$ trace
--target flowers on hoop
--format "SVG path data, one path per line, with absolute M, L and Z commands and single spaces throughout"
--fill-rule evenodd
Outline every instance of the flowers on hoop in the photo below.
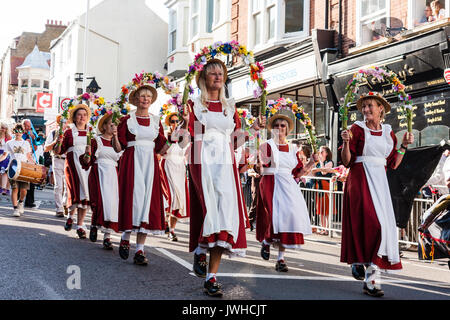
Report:
M 207 47 L 205 47 L 195 56 L 194 61 L 189 67 L 188 72 L 185 77 L 186 83 L 182 99 L 182 106 L 187 102 L 189 94 L 193 92 L 192 88 L 190 84 L 197 74 L 197 73 L 201 72 L 208 61 L 222 55 L 232 55 L 241 58 L 245 64 L 245 65 L 250 67 L 250 75 L 252 82 L 256 83 L 257 87 L 254 91 L 254 96 L 261 99 L 261 107 L 262 113 L 266 106 L 267 86 L 267 81 L 262 78 L 262 73 L 264 69 L 261 63 L 255 61 L 254 56 L 252 51 L 248 51 L 246 47 L 233 40 L 233 41 L 224 43 L 219 41 Z
M 364 81 L 368 81 L 372 77 L 380 82 L 387 82 L 391 84 L 393 90 L 397 95 L 400 101 L 404 102 L 402 106 L 398 108 L 400 111 L 406 118 L 408 128 L 408 132 L 412 132 L 412 119 L 413 115 L 412 110 L 411 96 L 405 92 L 406 87 L 402 83 L 394 72 L 390 70 L 386 70 L 379 67 L 373 66 L 366 69 L 362 69 L 353 75 L 353 77 L 349 82 L 346 88 L 346 92 L 345 97 L 340 99 L 343 103 L 339 110 L 342 122 L 342 129 L 347 131 L 348 110 L 350 105 L 356 98 L 359 88 L 359 84 Z
M 298 105 L 298 103 L 288 98 L 280 98 L 276 100 L 269 100 L 266 108 L 265 113 L 266 117 L 272 116 L 281 110 L 290 110 L 294 114 L 295 118 L 299 120 L 303 124 L 305 128 L 305 132 L 307 132 L 309 137 L 308 140 L 315 154 L 317 151 L 317 141 L 315 133 L 315 129 L 309 116 L 305 111 L 303 107 Z
M 251 127 L 256 120 L 256 119 L 247 109 L 237 108 L 237 111 L 240 118 L 243 119 L 248 127 Z
M 113 118 L 113 122 L 117 123 L 118 119 L 123 116 L 128 114 L 130 110 L 129 103 L 129 94 L 134 91 L 145 85 L 153 85 L 156 87 L 161 87 L 165 93 L 171 96 L 171 98 L 168 103 L 181 106 L 181 95 L 178 86 L 173 82 L 166 76 L 164 76 L 158 72 L 153 73 L 147 72 L 142 71 L 140 74 L 136 74 L 133 80 L 129 83 L 123 86 L 122 87 L 120 96 L 116 103 L 112 105 Z

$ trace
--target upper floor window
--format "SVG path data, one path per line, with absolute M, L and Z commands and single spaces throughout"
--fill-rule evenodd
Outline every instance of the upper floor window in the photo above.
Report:
M 41 81 L 37 79 L 32 79 L 31 83 L 31 87 L 36 88 L 40 88 L 41 86 Z
M 67 43 L 67 58 L 69 62 L 71 58 L 72 42 L 72 36 L 71 34 L 68 38 Z
M 191 38 L 192 38 L 198 35 L 199 31 L 200 18 L 199 17 L 200 5 L 199 0 L 192 0 L 191 3 Z
M 43 88 L 45 89 L 49 89 L 49 81 L 45 80 L 44 81 Z
M 177 32 L 177 11 L 173 10 L 169 12 L 169 52 L 172 52 L 176 50 Z
M 214 1 L 216 0 L 208 0 L 207 3 L 207 11 L 206 32 L 211 33 L 214 21 Z
M 409 28 L 417 27 L 418 26 L 432 22 L 434 22 L 448 18 L 450 16 L 449 14 L 450 0 L 436 0 L 432 1 L 426 0 L 409 0 L 408 6 L 409 6 L 408 10 L 409 16 L 408 22 Z
M 303 37 L 309 35 L 309 6 L 310 0 L 253 0 L 250 2 L 249 27 L 249 40 L 250 46 L 258 48 L 269 42 L 276 42 L 286 39 Z
M 21 82 L 21 87 L 23 88 L 27 88 L 28 86 L 28 79 L 22 79 Z
M 390 9 L 390 0 L 361 0 L 356 2 L 357 8 L 357 45 L 361 45 L 384 37 L 386 33 L 386 29 L 390 27 L 390 21 L 389 17 Z
M 284 30 L 285 34 L 301 32 L 304 31 L 304 0 L 285 0 L 285 25 Z

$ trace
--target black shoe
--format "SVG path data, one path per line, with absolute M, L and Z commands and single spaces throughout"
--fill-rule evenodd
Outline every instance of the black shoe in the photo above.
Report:
M 142 265 L 144 266 L 148 265 L 148 260 L 145 256 L 143 252 L 144 251 L 139 250 L 139 251 L 135 253 L 134 260 L 134 264 L 138 265 Z
M 193 270 L 195 274 L 199 277 L 204 278 L 206 277 L 207 265 L 206 258 L 206 254 L 198 254 L 200 255 L 194 254 L 194 259 Z
M 281 272 L 288 272 L 288 268 L 287 265 L 284 260 L 281 260 L 277 261 L 277 262 L 275 266 L 276 271 Z
M 97 241 L 97 227 L 93 226 L 91 226 L 89 236 L 90 241 L 95 242 Z
M 86 231 L 85 233 L 84 229 L 80 228 L 78 229 L 76 230 L 78 231 L 76 231 L 80 239 L 86 239 Z
M 107 238 L 103 240 L 103 249 L 108 250 L 113 250 L 113 246 L 111 240 L 108 238 Z
M 221 285 L 218 283 L 217 283 L 215 278 L 212 278 L 210 279 L 204 283 L 204 292 L 210 296 L 213 297 L 222 297 L 223 293 L 221 289 Z
M 168 236 L 168 240 L 170 241 L 177 242 L 178 240 L 178 239 L 175 233 L 173 232 L 169 232 Z
M 255 219 L 250 218 L 249 221 L 250 227 L 250 231 L 253 231 L 255 229 L 256 221 Z
M 64 217 L 64 213 L 62 212 L 57 212 L 55 216 L 58 217 Z
M 364 283 L 363 292 L 368 295 L 374 297 L 382 297 L 384 295 L 384 291 L 380 289 L 375 288 L 371 289 L 368 288 L 366 283 Z
M 270 256 L 270 245 L 265 245 L 263 242 L 261 246 L 261 252 L 260 250 L 261 256 L 264 260 L 269 260 Z
M 166 222 L 165 230 L 165 234 L 168 234 L 170 231 L 170 229 L 168 225 L 167 224 Z
M 71 230 L 73 225 L 73 221 L 72 218 L 69 217 L 66 221 L 66 222 L 64 227 L 66 231 L 70 231 Z
M 130 246 L 129 241 L 123 240 L 120 241 L 119 250 L 119 254 L 122 259 L 127 260 L 129 256 L 129 252 Z
M 353 277 L 357 280 L 364 280 L 365 278 L 365 270 L 364 265 L 358 264 L 352 264 L 352 266 L 351 268 Z

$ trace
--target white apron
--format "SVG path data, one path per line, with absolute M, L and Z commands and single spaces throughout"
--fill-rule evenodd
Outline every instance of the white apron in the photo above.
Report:
M 73 141 L 73 146 L 68 149 L 67 152 L 73 152 L 73 158 L 75 166 L 76 171 L 78 175 L 79 181 L 79 185 L 80 201 L 85 199 L 89 201 L 89 193 L 88 180 L 90 169 L 86 170 L 83 169 L 79 160 L 80 156 L 84 154 L 86 149 L 87 141 L 87 136 L 79 136 L 79 132 L 77 128 L 74 124 L 71 124 L 70 127 L 72 131 Z M 72 210 L 77 207 L 80 208 L 88 208 L 80 204 L 75 204 L 70 209 Z
M 293 169 L 296 167 L 298 162 L 296 154 L 298 150 L 296 146 L 289 144 L 289 152 L 280 152 L 272 138 L 267 142 L 270 145 L 273 157 L 273 163 L 271 168 L 264 168 L 264 173 L 267 174 L 269 173 L 274 175 L 273 207 L 272 218 L 272 222 L 274 234 L 283 233 L 301 233 L 304 235 L 312 234 L 312 230 L 308 210 L 302 193 L 292 174 Z
M 128 130 L 134 135 L 136 140 L 128 142 L 127 147 L 134 147 L 134 174 L 133 197 L 133 211 L 132 218 L 133 226 L 140 226 L 142 222 L 149 223 L 149 216 L 150 204 L 152 196 L 154 173 L 154 151 L 155 145 L 154 141 L 157 137 L 159 133 L 159 116 L 150 115 L 150 124 L 148 127 L 139 125 L 136 118 L 136 114 L 132 113 L 127 121 Z M 138 232 L 149 233 L 154 233 L 143 228 L 139 228 Z
M 179 210 L 179 214 L 183 217 L 185 217 L 187 212 L 186 203 L 186 190 L 185 186 L 186 182 L 186 175 L 185 152 L 188 147 L 181 148 L 178 143 L 173 143 L 167 151 L 167 152 L 163 157 L 165 160 L 165 165 L 164 169 L 168 181 L 171 197 L 171 203 L 166 203 L 170 213 L 174 210 Z
M 355 163 L 362 162 L 368 183 L 371 196 L 381 228 L 381 243 L 377 254 L 380 258 L 383 256 L 387 256 L 390 263 L 395 264 L 400 262 L 398 243 L 398 236 L 395 218 L 385 166 L 386 166 L 386 160 L 393 148 L 393 140 L 390 134 L 392 130 L 390 125 L 382 124 L 382 135 L 378 136 L 372 135 L 364 122 L 358 121 L 354 123 L 364 129 L 365 139 L 364 147 L 362 156 L 357 157 Z
M 205 128 L 204 134 L 196 133 L 194 137 L 194 141 L 202 140 L 201 149 L 201 177 L 203 193 L 206 209 L 206 214 L 203 224 L 203 236 L 206 237 L 226 230 L 233 238 L 233 242 L 237 241 L 239 226 L 239 212 L 238 201 L 233 163 L 234 152 L 231 152 L 230 137 L 233 132 L 235 127 L 234 118 L 234 111 L 228 108 L 226 117 L 223 112 L 202 112 L 206 109 L 202 105 L 198 97 L 194 102 L 194 112 L 197 118 Z M 235 105 L 230 99 L 229 105 Z
M 97 149 L 95 154 L 96 160 L 95 162 L 98 166 L 98 172 L 103 208 L 103 220 L 118 223 L 118 218 L 119 194 L 117 169 L 117 162 L 119 159 L 119 154 L 115 152 L 114 148 L 104 146 L 101 137 L 96 137 L 97 145 Z M 114 230 L 102 228 L 103 232 L 111 232 Z

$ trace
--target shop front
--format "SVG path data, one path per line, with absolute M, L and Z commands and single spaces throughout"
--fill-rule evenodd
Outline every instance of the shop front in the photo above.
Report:
M 406 91 L 411 97 L 414 112 L 413 129 L 415 140 L 414 146 L 422 146 L 438 144 L 443 140 L 449 140 L 450 116 L 450 88 L 444 77 L 444 70 L 450 66 L 450 58 L 448 42 L 450 28 L 446 27 L 412 37 L 384 47 L 333 62 L 328 65 L 328 85 L 327 95 L 330 101 L 335 107 L 336 120 L 331 125 L 331 132 L 335 142 L 334 151 L 340 143 L 340 132 L 341 124 L 337 113 L 340 99 L 345 96 L 347 83 L 352 79 L 354 73 L 370 66 L 378 66 L 395 72 L 406 87 Z M 399 110 L 401 103 L 393 91 L 391 84 L 370 79 L 365 83 L 360 84 L 358 94 L 374 91 L 381 92 L 392 105 L 392 111 L 385 116 L 385 122 L 391 125 L 398 138 L 406 131 L 406 122 Z M 349 114 L 349 125 L 358 120 L 362 120 L 362 115 L 353 107 Z

